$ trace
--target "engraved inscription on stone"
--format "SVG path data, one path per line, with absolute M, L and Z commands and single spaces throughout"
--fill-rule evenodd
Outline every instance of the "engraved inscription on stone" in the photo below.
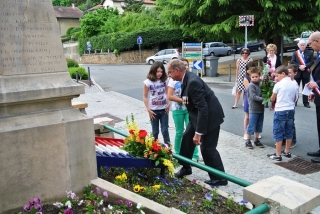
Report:
M 0 14 L 0 75 L 13 75 L 39 73 L 57 72 L 66 71 L 67 69 L 57 24 L 57 22 L 53 14 L 53 10 L 43 9 L 42 11 L 41 8 L 52 7 L 51 0 L 40 0 L 36 1 L 20 0 L 1 0 L 0 7 L 2 7 Z M 52 14 L 48 14 L 48 11 L 52 11 Z

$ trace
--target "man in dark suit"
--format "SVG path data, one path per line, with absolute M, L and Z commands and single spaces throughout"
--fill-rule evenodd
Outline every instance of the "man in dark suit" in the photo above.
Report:
M 317 126 L 318 136 L 319 150 L 315 152 L 308 152 L 307 155 L 317 157 L 310 160 L 315 163 L 320 163 L 320 112 L 320 92 L 319 88 L 320 84 L 320 62 L 317 62 L 314 67 L 311 76 L 311 81 L 306 85 L 311 89 L 313 89 L 313 93 L 309 95 L 309 99 L 310 101 L 314 101 L 316 108 L 316 112 Z M 308 42 L 309 45 L 313 50 L 317 52 L 320 51 L 320 32 L 315 32 L 310 35 Z
M 171 60 L 168 64 L 168 70 L 169 74 L 173 80 L 180 81 L 182 82 L 182 93 L 181 91 L 182 102 L 186 105 L 189 115 L 190 121 L 183 135 L 180 154 L 185 157 L 191 159 L 196 145 L 200 145 L 202 156 L 205 164 L 218 170 L 224 172 L 224 167 L 219 153 L 216 149 L 218 141 L 220 129 L 220 124 L 222 124 L 224 120 L 224 113 L 221 105 L 214 93 L 197 75 L 191 72 L 187 72 L 185 67 L 182 61 L 177 59 L 175 60 Z M 210 180 L 206 180 L 205 183 L 215 186 L 220 185 L 227 185 L 227 180 L 209 173 Z M 175 173 L 176 177 L 181 178 L 186 175 L 192 174 L 192 170 L 190 165 L 186 163 L 180 162 L 183 166 L 179 172 Z
M 310 80 L 310 72 L 311 72 L 310 68 L 313 64 L 314 62 L 313 51 L 310 50 L 306 50 L 306 45 L 307 47 L 306 41 L 302 39 L 301 38 L 298 44 L 299 50 L 295 51 L 293 54 L 291 62 L 292 64 L 296 64 L 299 68 L 297 74 L 295 75 L 295 79 L 299 86 L 300 88 L 300 84 L 302 80 L 302 87 L 304 88 L 306 83 L 307 84 Z M 308 96 L 304 95 L 303 96 L 303 101 L 304 107 L 309 108 L 310 108 L 310 106 L 308 100 Z

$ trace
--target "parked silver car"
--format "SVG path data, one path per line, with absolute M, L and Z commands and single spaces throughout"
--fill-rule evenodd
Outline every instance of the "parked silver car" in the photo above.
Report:
M 151 65 L 152 64 L 156 61 L 160 61 L 164 63 L 165 64 L 172 59 L 177 59 L 181 58 L 181 54 L 179 50 L 177 49 L 165 49 L 158 52 L 153 56 L 151 56 L 146 59 L 146 63 Z
M 203 46 L 203 55 L 206 56 L 210 55 L 212 56 L 225 55 L 230 56 L 232 52 L 233 54 L 233 49 L 229 46 L 228 46 L 222 42 L 212 42 L 208 43 L 204 43 Z

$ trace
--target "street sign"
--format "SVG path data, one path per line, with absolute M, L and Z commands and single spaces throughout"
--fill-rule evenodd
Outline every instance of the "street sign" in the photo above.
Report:
M 193 63 L 193 69 L 198 69 L 198 70 L 202 69 L 202 61 L 197 61 L 196 59 Z
M 183 43 L 183 52 L 182 57 L 187 59 L 190 63 L 191 60 L 191 62 L 195 60 L 202 60 L 202 43 Z
M 91 44 L 88 40 L 87 45 L 87 50 L 90 51 L 91 49 Z
M 254 15 L 245 15 L 243 16 L 239 16 L 239 26 L 254 26 Z
M 141 45 L 143 42 L 143 40 L 141 36 L 138 36 L 137 39 L 137 44 Z

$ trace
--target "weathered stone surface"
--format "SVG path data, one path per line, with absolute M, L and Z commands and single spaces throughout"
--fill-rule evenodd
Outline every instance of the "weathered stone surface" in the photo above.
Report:
M 263 203 L 267 203 L 271 208 L 269 213 L 299 214 L 303 213 L 307 213 L 311 211 L 320 205 L 320 190 L 316 189 L 294 181 L 284 178 L 280 176 L 272 176 L 274 177 L 267 178 L 247 187 L 243 191 L 243 196 L 245 200 L 249 201 L 253 204 L 257 206 Z
M 68 72 L 56 20 L 54 16 L 51 0 L 2 0 L 0 4 L 0 151 L 0 213 L 12 213 L 13 209 L 20 208 L 31 199 L 39 195 L 44 202 L 52 202 L 65 198 L 65 191 L 73 191 L 79 194 L 90 180 L 97 177 L 93 127 L 93 120 L 82 114 L 71 105 L 71 99 L 84 92 L 84 87 L 72 81 Z
M 146 58 L 151 56 L 155 54 L 155 52 L 151 50 L 144 50 L 140 53 L 142 53 L 141 62 L 140 59 L 140 55 L 139 51 L 129 51 L 121 53 L 117 58 L 112 52 L 110 53 L 95 54 L 93 53 L 89 54 L 85 54 L 80 57 L 79 62 L 83 64 L 113 64 L 134 63 L 145 63 Z
M 94 118 L 94 131 L 97 136 L 102 136 L 112 138 L 114 137 L 114 132 L 112 132 L 104 127 L 104 125 L 108 125 L 112 127 L 114 127 L 115 123 L 116 122 L 112 119 L 107 117 L 103 117 L 99 118 Z

